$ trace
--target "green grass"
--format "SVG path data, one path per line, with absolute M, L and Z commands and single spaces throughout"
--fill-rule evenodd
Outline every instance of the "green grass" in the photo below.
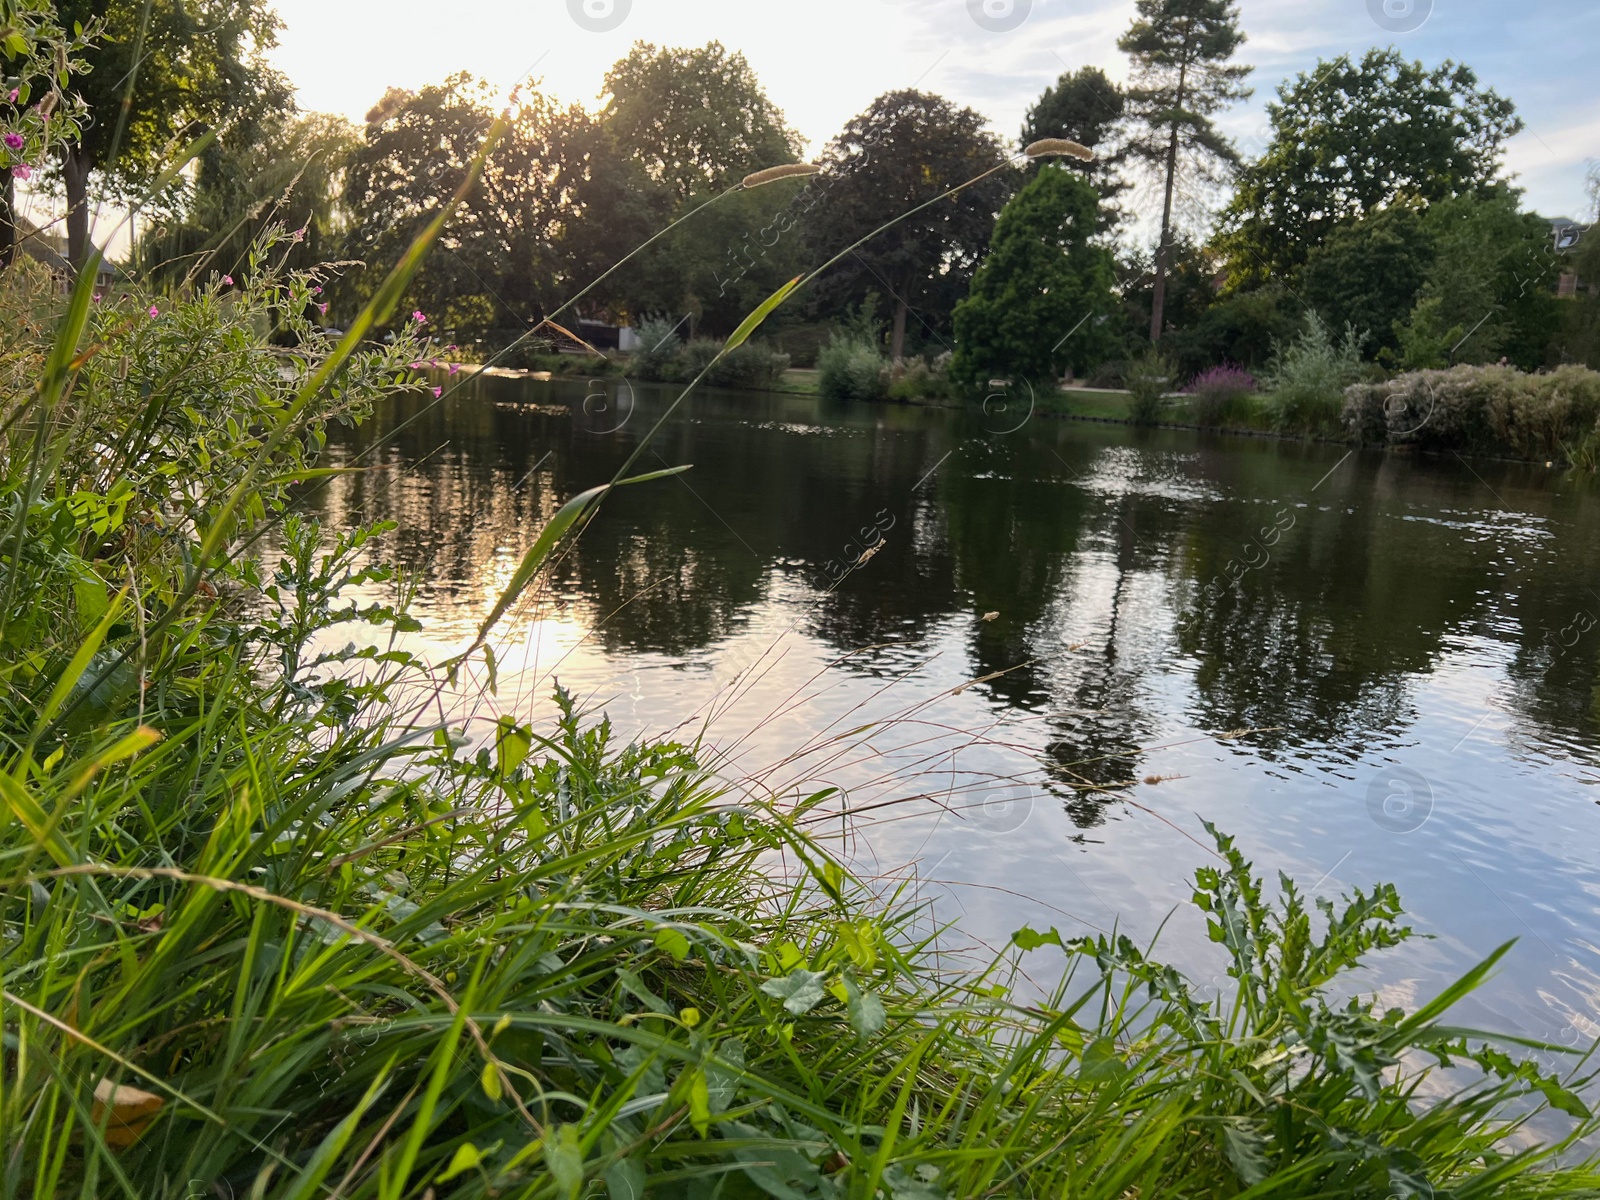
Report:
M 1575 1153 L 1597 1125 L 1583 1104 L 1583 1060 L 1451 1027 L 1447 1012 L 1505 953 L 1409 1014 L 1357 998 L 1352 975 L 1369 955 L 1404 952 L 1399 897 L 1383 885 L 1309 910 L 1287 881 L 1274 899 L 1224 835 L 1194 885 L 1233 986 L 1209 998 L 1122 936 L 1079 941 L 1028 929 L 990 966 L 952 977 L 912 933 L 915 906 L 856 883 L 811 832 L 838 820 L 827 791 L 804 799 L 729 793 L 691 745 L 619 742 L 607 722 L 560 695 L 561 719 L 536 728 L 484 692 L 474 720 L 438 724 L 424 698 L 465 673 L 466 657 L 433 669 L 397 648 L 329 650 L 349 623 L 406 631 L 406 583 L 378 564 L 385 529 L 322 529 L 289 513 L 291 482 L 311 480 L 327 421 L 358 418 L 409 383 L 414 343 L 366 347 L 360 339 L 402 292 L 422 242 L 337 347 L 301 325 L 297 352 L 275 350 L 261 334 L 276 315 L 306 310 L 311 279 L 277 276 L 258 255 L 238 296 L 89 306 L 86 285 L 65 303 L 23 271 L 0 275 L 4 393 L 0 628 L 0 920 L 4 920 L 0 1174 L 6 1196 L 343 1198 L 832 1198 L 1558 1196 L 1600 1193 L 1600 1176 Z M 468 653 L 493 678 L 496 621 L 599 511 L 604 487 L 571 499 L 545 527 Z M 356 607 L 349 590 L 389 585 L 392 601 Z M 1022 987 L 1026 954 L 1030 977 L 1061 967 L 1044 996 Z M 1566 1123 L 1555 1142 L 1532 1138 L 1532 1119 Z

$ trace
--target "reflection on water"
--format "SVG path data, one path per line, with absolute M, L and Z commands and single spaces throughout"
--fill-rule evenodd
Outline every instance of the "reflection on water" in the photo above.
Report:
M 1544 467 L 1374 455 L 1267 440 L 1167 434 L 1036 418 L 1008 433 L 989 432 L 981 415 L 900 407 L 833 408 L 808 398 L 709 393 L 688 403 L 641 456 L 639 470 L 691 462 L 689 474 L 618 492 L 538 594 L 501 631 L 501 688 L 473 711 L 538 714 L 555 677 L 630 730 L 704 737 L 730 786 L 794 797 L 833 785 L 855 815 L 848 851 L 864 875 L 908 883 L 965 946 L 999 945 L 1024 922 L 1152 934 L 1176 905 L 1162 949 L 1204 980 L 1214 961 L 1186 902 L 1190 872 L 1206 857 L 1201 817 L 1235 833 L 1259 866 L 1290 872 L 1318 897 L 1384 878 L 1397 883 L 1418 928 L 1438 936 L 1388 963 L 1373 981 L 1400 996 L 1425 990 L 1515 936 L 1514 968 L 1479 996 L 1477 1017 L 1557 1040 L 1576 1040 L 1570 1018 L 1600 1020 L 1600 812 L 1596 755 L 1600 697 L 1600 490 Z M 402 402 L 332 445 L 333 458 L 371 466 L 307 497 L 325 517 L 398 520 L 387 554 L 421 578 L 419 647 L 439 657 L 470 639 L 538 528 L 564 499 L 611 476 L 668 399 L 648 387 L 599 403 L 586 385 L 490 381 L 444 405 Z

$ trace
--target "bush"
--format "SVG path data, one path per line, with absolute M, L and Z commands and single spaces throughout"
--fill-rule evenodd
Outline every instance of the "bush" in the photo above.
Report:
M 655 316 L 642 319 L 636 329 L 640 342 L 639 348 L 633 352 L 628 364 L 628 373 L 644 380 L 669 381 L 680 378 L 680 369 L 677 359 L 683 343 L 677 332 L 680 322 L 666 316 Z
M 1166 395 L 1173 385 L 1173 372 L 1171 367 L 1158 351 L 1153 349 L 1131 365 L 1127 379 L 1127 387 L 1130 394 L 1130 409 L 1132 420 L 1137 424 L 1155 424 L 1161 417 Z
M 911 360 L 903 364 L 900 375 L 890 382 L 887 393 L 889 400 L 906 401 L 943 398 L 949 395 L 949 381 L 946 370 L 951 357 L 947 352 L 932 364 L 920 358 Z
M 874 401 L 884 399 L 888 392 L 887 364 L 876 348 L 866 341 L 834 337 L 818 356 L 818 390 L 823 397 L 836 400 Z
M 1084 381 L 1084 386 L 1092 389 L 1119 390 L 1126 387 L 1128 376 L 1133 364 L 1128 359 L 1111 359 L 1103 362 L 1094 368 Z
M 1214 427 L 1243 415 L 1242 410 L 1249 398 L 1257 389 L 1255 378 L 1240 366 L 1225 365 L 1211 368 L 1194 378 L 1186 389 L 1191 397 L 1191 411 L 1196 423 L 1206 427 Z
M 734 350 L 713 367 L 704 382 L 710 386 L 756 390 L 770 389 L 789 368 L 789 357 L 762 343 L 747 342 Z M 695 339 L 685 346 L 680 356 L 680 377 L 685 380 L 695 379 L 721 352 L 723 342 L 709 339 Z
M 1303 329 L 1291 342 L 1277 344 L 1265 375 L 1274 424 L 1280 429 L 1314 435 L 1332 435 L 1340 430 L 1345 388 L 1357 382 L 1364 370 L 1360 352 L 1363 337 L 1347 325 L 1343 339 L 1336 341 L 1328 327 L 1315 312 L 1309 312 Z
M 1566 366 L 1547 374 L 1526 374 L 1511 366 L 1490 365 L 1411 372 L 1386 382 L 1353 386 L 1346 393 L 1342 422 L 1352 437 L 1365 444 L 1409 445 L 1431 449 L 1452 449 L 1536 459 L 1573 458 L 1600 424 L 1600 373 L 1578 366 Z

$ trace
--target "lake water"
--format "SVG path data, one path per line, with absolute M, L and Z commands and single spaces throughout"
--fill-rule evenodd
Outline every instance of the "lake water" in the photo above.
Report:
M 1435 937 L 1383 958 L 1366 982 L 1400 1001 L 1427 994 L 1510 938 L 1520 939 L 1505 969 L 1459 1013 L 1464 1020 L 1574 1044 L 1600 1030 L 1600 575 L 1600 485 L 1544 466 L 1345 452 L 1345 448 L 1044 419 L 1015 401 L 983 413 L 895 406 L 833 406 L 811 398 L 708 392 L 690 399 L 640 458 L 638 471 L 692 463 L 689 473 L 616 493 L 542 591 L 499 628 L 499 693 L 472 703 L 479 730 L 499 712 L 541 718 L 556 679 L 625 731 L 701 739 L 732 791 L 794 799 L 833 786 L 853 814 L 846 854 L 862 875 L 925 901 L 952 966 L 985 955 L 1024 923 L 1075 934 L 1119 928 L 1145 942 L 1167 921 L 1158 950 L 1207 985 L 1220 966 L 1188 901 L 1193 869 L 1212 860 L 1202 818 L 1231 833 L 1269 879 L 1282 869 L 1316 897 L 1392 880 L 1416 928 Z M 414 648 L 441 658 L 469 640 L 542 523 L 572 493 L 609 479 L 671 397 L 660 389 L 485 379 L 443 403 L 404 400 L 330 442 L 331 461 L 369 465 L 310 497 L 322 516 L 398 520 L 384 553 L 421 578 Z

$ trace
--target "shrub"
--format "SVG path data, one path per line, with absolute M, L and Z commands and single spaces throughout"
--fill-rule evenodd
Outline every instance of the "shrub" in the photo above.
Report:
M 868 401 L 882 400 L 887 394 L 887 364 L 874 345 L 862 340 L 834 337 L 818 356 L 818 388 L 821 395 L 828 399 Z
M 645 380 L 668 381 L 678 379 L 680 370 L 677 359 L 683 343 L 677 332 L 680 323 L 665 315 L 642 318 L 636 330 L 640 343 L 639 348 L 634 351 L 628 365 L 629 373 Z
M 889 383 L 887 394 L 889 399 L 900 401 L 942 398 L 949 394 L 949 382 L 946 369 L 951 356 L 946 352 L 933 365 L 920 358 L 913 359 L 903 364 L 900 375 Z
M 1132 420 L 1137 424 L 1152 424 L 1157 422 L 1161 415 L 1166 395 L 1173 385 L 1173 370 L 1157 350 L 1152 349 L 1131 365 L 1127 379 L 1127 387 L 1131 397 L 1130 408 Z
M 1354 385 L 1347 391 L 1342 422 L 1354 439 L 1367 444 L 1411 445 L 1423 448 L 1464 450 L 1536 459 L 1573 458 L 1572 451 L 1586 442 L 1600 421 L 1600 373 L 1578 366 L 1566 366 L 1548 374 L 1529 375 L 1511 366 L 1460 366 L 1448 369 L 1411 372 L 1384 383 Z
M 711 370 L 704 382 L 709 386 L 762 390 L 771 388 L 789 367 L 789 357 L 762 343 L 747 342 L 731 352 Z M 694 380 L 721 351 L 723 343 L 712 339 L 695 339 L 684 347 L 679 359 L 681 379 Z
M 1323 436 L 1340 431 L 1344 389 L 1358 381 L 1363 371 L 1361 352 L 1362 336 L 1348 325 L 1341 340 L 1336 340 L 1328 327 L 1315 312 L 1309 312 L 1303 330 L 1290 342 L 1277 344 L 1265 375 L 1274 422 L 1279 429 Z
M 1532 458 L 1565 457 L 1567 447 L 1583 441 L 1593 432 L 1600 417 L 1600 374 L 1583 366 L 1567 365 L 1549 373 L 1524 376 L 1522 385 L 1490 398 L 1487 417 L 1491 433 L 1516 456 Z
M 1240 411 L 1249 396 L 1257 390 L 1256 380 L 1249 372 L 1235 365 L 1223 365 L 1206 370 L 1192 380 L 1187 389 L 1191 398 L 1191 410 L 1196 423 L 1209 427 L 1220 425 L 1227 420 L 1242 415 Z
M 1086 387 L 1093 389 L 1117 390 L 1125 388 L 1132 363 L 1126 359 L 1110 359 L 1101 363 L 1090 372 L 1084 382 Z

